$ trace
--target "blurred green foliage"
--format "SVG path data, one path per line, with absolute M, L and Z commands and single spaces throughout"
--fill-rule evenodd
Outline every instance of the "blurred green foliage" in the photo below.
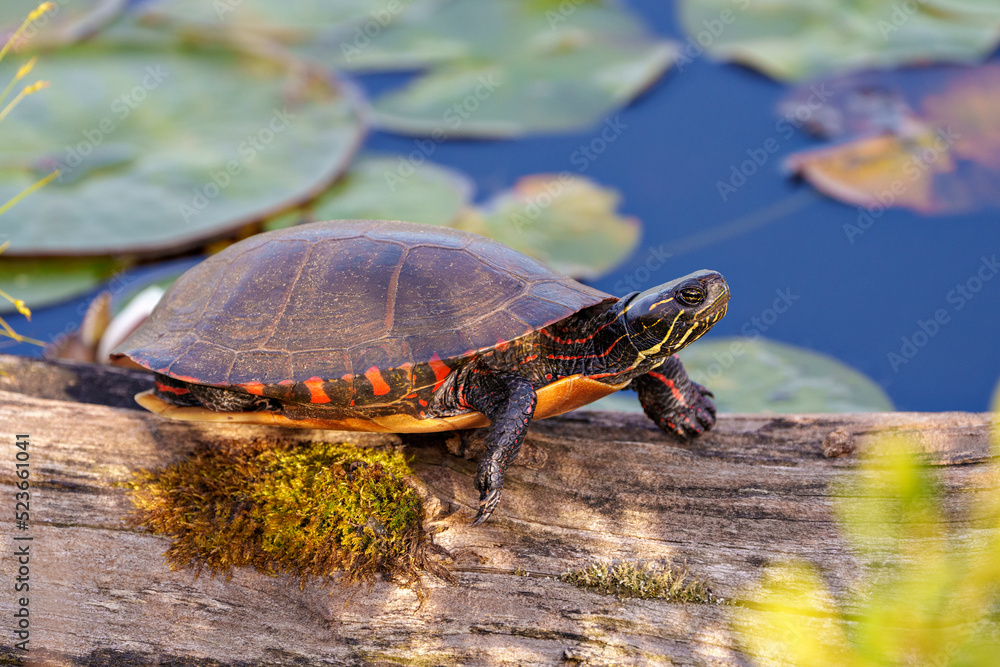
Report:
M 862 566 L 848 592 L 839 600 L 828 588 L 819 569 L 797 561 L 769 567 L 758 591 L 734 616 L 735 628 L 744 639 L 746 652 L 760 665 L 828 666 L 921 665 L 983 667 L 996 665 L 1000 654 L 1000 617 L 998 613 L 1000 570 L 1000 480 L 994 460 L 1000 451 L 1000 424 L 995 419 L 991 460 L 980 474 L 971 475 L 968 487 L 949 492 L 971 496 L 969 516 L 954 516 L 934 469 L 922 460 L 913 442 L 898 434 L 885 434 L 870 450 L 860 468 L 852 472 L 837 494 L 835 511 L 849 543 Z M 961 534 L 948 528 L 962 526 Z

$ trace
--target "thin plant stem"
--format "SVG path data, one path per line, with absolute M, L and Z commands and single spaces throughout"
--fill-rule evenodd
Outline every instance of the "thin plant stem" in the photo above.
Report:
M 55 2 L 42 2 L 36 9 L 32 11 L 18 29 L 8 40 L 4 46 L 0 50 L 0 62 L 24 30 L 34 21 L 48 11 L 55 7 Z
M 6 203 L 0 206 L 0 216 L 24 198 L 36 191 L 59 176 L 61 172 L 57 169 L 24 190 Z

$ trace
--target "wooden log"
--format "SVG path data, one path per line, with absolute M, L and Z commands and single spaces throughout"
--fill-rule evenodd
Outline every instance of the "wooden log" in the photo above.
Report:
M 831 512 L 831 488 L 858 467 L 857 451 L 877 448 L 877 435 L 888 428 L 912 436 L 941 475 L 952 534 L 976 547 L 983 535 L 964 519 L 972 490 L 985 486 L 989 456 L 989 414 L 722 415 L 715 430 L 688 445 L 660 432 L 641 415 L 580 411 L 533 424 L 523 454 L 508 473 L 503 502 L 491 522 L 473 529 L 475 460 L 455 454 L 460 448 L 455 436 L 400 436 L 172 422 L 128 406 L 124 397 L 151 384 L 144 374 L 79 364 L 54 364 L 0 355 L 0 489 L 9 506 L 1 513 L 6 553 L 0 561 L 2 658 L 14 662 L 26 658 L 10 642 L 15 596 L 10 588 L 19 567 L 10 554 L 16 529 L 13 520 L 15 434 L 29 434 L 31 475 L 30 658 L 33 664 L 337 664 L 356 665 L 749 664 L 731 620 L 732 606 L 611 598 L 557 580 L 558 574 L 599 559 L 683 561 L 721 597 L 741 599 L 769 562 L 801 557 L 819 566 L 836 594 L 845 591 L 856 573 L 857 561 L 838 530 Z M 454 554 L 455 585 L 427 576 L 428 600 L 423 605 L 413 591 L 387 584 L 324 587 L 241 568 L 226 580 L 170 570 L 163 562 L 166 539 L 126 528 L 130 506 L 122 486 L 136 470 L 164 467 L 204 444 L 258 438 L 408 444 L 417 478 L 435 497 L 436 542 Z

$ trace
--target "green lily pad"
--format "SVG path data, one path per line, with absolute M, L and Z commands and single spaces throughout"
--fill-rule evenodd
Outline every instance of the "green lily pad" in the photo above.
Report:
M 203 0 L 159 0 L 145 3 L 137 9 L 137 13 L 148 18 L 178 20 L 191 24 L 228 30 L 251 31 L 263 36 L 275 37 L 290 43 L 307 39 L 330 24 L 357 20 L 371 12 L 382 10 L 387 3 L 383 0 L 339 0 L 335 2 L 255 0 L 221 0 L 217 2 L 207 2 Z
M 123 263 L 109 258 L 75 258 L 41 259 L 10 257 L 7 251 L 0 260 L 0 289 L 24 301 L 29 308 L 35 309 L 64 301 L 86 293 L 98 286 L 123 267 Z M 15 312 L 14 305 L 0 298 L 0 313 Z
M 426 224 L 446 224 L 455 218 L 459 211 L 470 202 L 474 188 L 473 183 L 462 173 L 425 161 L 416 166 L 405 156 L 384 156 L 368 155 L 359 159 L 339 181 L 310 206 L 309 218 L 314 220 L 363 219 L 401 220 Z M 268 230 L 289 226 L 295 222 L 285 217 L 265 224 Z
M 133 18 L 141 23 L 154 24 L 170 23 L 187 30 L 194 28 L 206 29 L 229 37 L 249 34 L 274 41 L 290 47 L 313 44 L 319 49 L 330 50 L 335 44 L 370 43 L 372 34 L 378 35 L 390 24 L 411 13 L 425 11 L 443 0 L 338 0 L 334 2 L 317 2 L 313 0 L 153 0 L 136 7 Z
M 352 60 L 363 65 L 366 57 L 385 66 L 394 47 L 412 63 L 441 63 L 400 90 L 388 92 L 374 102 L 374 121 L 381 128 L 400 133 L 472 137 L 510 137 L 542 132 L 575 130 L 588 127 L 647 88 L 661 76 L 674 60 L 675 46 L 649 37 L 640 23 L 618 10 L 596 4 L 575 5 L 521 1 L 497 3 L 489 0 L 468 0 L 447 5 L 421 22 L 400 22 Z M 421 45 L 432 45 L 432 50 L 423 58 L 415 54 Z
M 567 131 L 585 129 L 629 101 L 661 76 L 673 59 L 673 48 L 665 44 L 634 46 L 595 46 L 523 60 L 493 64 L 462 64 L 443 66 L 420 78 L 401 90 L 380 97 L 374 104 L 374 122 L 382 129 L 404 134 L 462 137 L 516 137 L 533 133 Z
M 965 63 L 978 62 L 992 52 L 1000 41 L 1000 5 L 993 0 L 923 0 L 909 3 L 866 0 L 848 2 L 844 0 L 773 0 L 769 2 L 751 2 L 747 0 L 681 0 L 679 8 L 682 22 L 690 37 L 680 62 L 698 57 L 704 50 L 716 58 L 734 61 L 756 68 L 777 79 L 798 80 L 840 71 L 932 62 Z
M 640 21 L 619 7 L 581 0 L 572 4 L 555 0 L 509 0 L 505 2 L 486 0 L 440 0 L 409 11 L 395 13 L 381 30 L 369 30 L 370 35 L 354 31 L 353 39 L 334 49 L 331 44 L 316 44 L 310 53 L 341 69 L 372 70 L 409 70 L 457 61 L 474 62 L 526 61 L 599 45 L 650 44 L 654 42 Z
M 894 409 L 890 400 L 883 390 L 867 376 L 828 356 L 795 346 L 759 338 L 729 337 L 699 342 L 681 351 L 679 355 L 692 379 L 708 387 L 715 395 L 716 404 L 720 412 L 748 412 L 813 413 L 890 411 Z
M 539 260 L 559 271 L 577 278 L 592 279 L 603 275 L 630 255 L 638 244 L 641 229 L 638 219 L 620 216 L 616 211 L 620 197 L 616 191 L 600 187 L 586 178 L 565 173 L 558 175 L 539 175 L 524 177 L 511 190 L 500 193 L 482 207 L 464 209 L 450 226 L 488 236 Z
M 5 201 L 54 168 L 61 168 L 64 175 L 0 218 L 0 233 L 11 241 L 11 254 L 36 255 L 158 254 L 202 243 L 314 196 L 345 170 L 364 132 L 351 97 L 324 80 L 291 77 L 285 66 L 220 49 L 175 51 L 119 47 L 112 51 L 97 44 L 58 50 L 39 60 L 35 74 L 52 82 L 50 88 L 27 98 L 0 126 L 0 135 L 6 154 L 0 164 L 0 201 Z M 0 63 L 0 81 L 13 75 L 14 64 Z
M 616 211 L 620 197 L 614 190 L 603 188 L 585 178 L 568 174 L 527 176 L 482 206 L 469 205 L 474 185 L 462 174 L 427 161 L 415 167 L 407 156 L 365 156 L 355 164 L 343 178 L 313 204 L 308 214 L 297 212 L 266 222 L 267 229 L 277 229 L 312 220 L 361 219 L 395 219 L 426 224 L 445 225 L 490 237 L 535 258 L 568 275 L 583 279 L 599 278 L 629 256 L 638 243 L 641 227 L 637 219 L 619 215 Z
M 408 86 L 385 95 L 375 102 L 375 123 L 392 132 L 445 136 L 500 137 L 586 128 L 643 91 L 663 74 L 674 58 L 673 44 L 651 38 L 641 22 L 620 8 L 596 2 L 558 2 L 551 0 L 413 0 L 352 0 L 346 3 L 280 2 L 273 0 L 228 1 L 181 0 L 157 3 L 139 13 L 139 19 L 158 20 L 162 30 L 194 30 L 200 39 L 215 39 L 260 49 L 245 38 L 248 34 L 270 43 L 277 43 L 303 57 L 342 70 L 397 70 L 432 69 Z
M 823 107 L 824 115 L 807 129 L 834 140 L 831 145 L 790 154 L 784 163 L 789 172 L 803 177 L 826 195 L 868 209 L 856 224 L 843 225 L 851 242 L 884 207 L 907 207 L 929 216 L 962 213 L 986 207 L 1000 207 L 1000 69 L 1000 65 L 990 63 L 982 66 L 965 68 L 946 67 L 872 73 L 818 81 L 793 92 L 783 109 L 793 108 L 809 95 L 809 89 L 823 89 L 836 96 L 836 100 Z M 904 93 L 899 81 L 903 76 L 908 84 Z

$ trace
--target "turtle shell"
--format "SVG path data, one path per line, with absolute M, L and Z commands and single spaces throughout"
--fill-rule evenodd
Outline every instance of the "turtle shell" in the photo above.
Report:
M 141 366 L 187 382 L 235 389 L 292 402 L 358 406 L 391 404 L 409 395 L 416 367 L 441 376 L 478 354 L 565 318 L 586 307 L 614 300 L 611 296 L 581 284 L 504 245 L 476 234 L 440 227 L 388 221 L 349 220 L 313 223 L 257 235 L 231 246 L 188 271 L 173 284 L 149 318 L 113 352 L 113 357 L 126 356 Z

